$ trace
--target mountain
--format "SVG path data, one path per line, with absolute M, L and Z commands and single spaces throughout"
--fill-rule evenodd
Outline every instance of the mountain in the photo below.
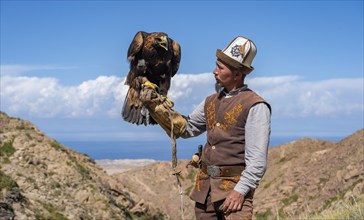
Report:
M 194 219 L 194 203 L 187 197 L 194 184 L 194 180 L 197 170 L 191 167 L 186 168 L 188 161 L 179 160 L 176 170 L 172 169 L 171 161 L 122 161 L 121 168 L 130 167 L 115 173 L 118 168 L 113 161 L 103 161 L 97 163 L 87 156 L 70 149 L 47 136 L 34 125 L 27 121 L 10 117 L 0 111 L 0 219 L 127 219 Z M 306 138 L 298 140 L 269 149 L 268 155 L 268 169 L 255 194 L 255 219 L 311 219 L 307 216 L 323 213 L 356 204 L 364 204 L 364 130 L 361 130 L 338 142 L 331 142 Z M 182 188 L 177 183 L 176 171 L 180 171 L 179 178 Z M 362 219 L 364 214 L 359 217 L 350 219 Z M 364 213 L 363 207 L 359 209 L 360 213 Z M 109 176 L 106 171 L 113 174 Z
M 315 140 L 307 138 L 302 139 L 269 149 L 268 155 L 268 167 L 265 175 L 255 194 L 255 219 L 262 219 L 289 218 L 294 220 L 298 216 L 305 216 L 337 209 L 345 205 L 364 202 L 364 130 L 361 130 L 338 142 L 332 142 L 321 140 Z M 176 219 L 181 218 L 181 208 L 180 191 L 173 173 L 170 162 L 158 162 L 142 167 L 128 169 L 120 173 L 112 174 L 130 191 L 136 193 L 142 193 L 146 201 L 153 201 L 154 206 L 166 212 L 167 218 Z M 183 214 L 185 219 L 194 219 L 194 203 L 188 199 L 188 195 L 192 187 L 197 170 L 190 167 L 185 169 L 186 161 L 179 161 L 179 165 L 177 170 L 181 170 L 181 177 L 183 192 L 183 203 L 184 207 Z
M 122 183 L 110 176 L 86 155 L 81 154 L 60 144 L 55 140 L 48 137 L 30 122 L 10 117 L 4 113 L 0 113 L 0 188 L 0 219 L 128 219 L 158 219 L 163 218 L 163 213 L 148 206 L 148 203 L 138 196 L 126 190 Z

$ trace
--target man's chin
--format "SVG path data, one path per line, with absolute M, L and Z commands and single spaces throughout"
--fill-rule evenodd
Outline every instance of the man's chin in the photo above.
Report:
M 223 88 L 223 84 L 222 86 L 221 82 L 216 81 L 215 86 L 215 91 L 217 92 L 221 92 L 222 88 Z

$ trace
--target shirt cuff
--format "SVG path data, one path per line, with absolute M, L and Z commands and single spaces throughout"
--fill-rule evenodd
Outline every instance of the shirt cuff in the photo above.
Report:
M 239 180 L 239 181 L 234 188 L 234 190 L 245 196 L 249 193 L 250 189 L 250 187 L 241 180 Z

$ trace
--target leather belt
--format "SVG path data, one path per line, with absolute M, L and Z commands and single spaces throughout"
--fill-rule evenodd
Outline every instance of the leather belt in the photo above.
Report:
M 243 165 L 239 166 L 225 166 L 207 165 L 202 162 L 201 167 L 201 171 L 209 176 L 214 177 L 229 177 L 240 176 L 245 167 Z

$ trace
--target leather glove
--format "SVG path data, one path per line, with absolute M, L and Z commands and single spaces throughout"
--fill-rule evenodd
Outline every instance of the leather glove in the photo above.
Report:
M 139 97 L 140 101 L 146 106 L 151 102 L 156 99 L 158 99 L 158 95 L 156 91 L 154 91 L 156 90 L 149 87 L 143 87 L 141 91 Z
M 149 113 L 154 120 L 165 130 L 168 136 L 170 136 L 172 127 L 173 127 L 173 133 L 176 138 L 180 137 L 185 131 L 187 126 L 187 122 L 185 118 L 180 114 L 172 109 L 173 104 L 168 98 L 164 97 L 157 93 L 154 86 L 157 86 L 149 82 L 150 81 L 145 81 L 142 85 L 142 90 L 140 94 L 139 98 L 143 104 L 149 111 Z

